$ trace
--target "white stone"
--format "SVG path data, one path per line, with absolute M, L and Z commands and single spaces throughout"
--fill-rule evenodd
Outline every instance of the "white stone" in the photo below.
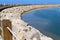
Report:
M 27 23 L 22 20 L 21 18 L 21 14 L 26 11 L 28 11 L 32 9 L 34 9 L 41 8 L 41 9 L 49 7 L 48 8 L 55 6 L 60 6 L 58 5 L 30 5 L 28 6 L 20 6 L 16 7 L 8 8 L 2 11 L 0 16 L 2 17 L 0 19 L 3 19 L 1 20 L 5 19 L 9 19 L 12 23 L 12 30 L 18 37 L 21 36 L 20 37 L 21 39 L 22 40 L 24 39 L 22 37 L 24 36 L 24 38 L 26 38 L 28 40 L 32 40 L 31 38 L 33 37 L 33 40 L 48 40 L 53 40 L 53 39 L 44 35 L 38 30 L 34 28 L 33 27 L 28 25 L 27 27 Z M 28 29 L 27 33 L 26 31 L 25 33 L 24 29 Z M 29 27 L 31 27 L 31 30 L 29 32 Z M 21 33 L 23 34 L 20 36 Z M 20 29 L 20 33 L 19 31 Z M 5 17 L 5 15 L 6 15 L 6 16 Z M 42 37 L 42 35 L 43 35 L 43 36 Z

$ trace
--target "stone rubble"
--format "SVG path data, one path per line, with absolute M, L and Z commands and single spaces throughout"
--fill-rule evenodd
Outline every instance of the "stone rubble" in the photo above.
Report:
M 53 39 L 44 35 L 38 30 L 29 25 L 27 25 L 29 24 L 25 22 L 21 19 L 21 15 L 26 11 L 27 11 L 38 8 L 44 7 L 44 5 L 34 5 L 30 6 L 20 6 L 16 7 L 8 8 L 4 10 L 0 13 L 0 18 L 1 16 L 0 20 L 6 19 L 11 21 L 12 23 L 12 30 L 17 36 L 20 40 L 53 40 Z M 50 5 L 50 6 L 47 7 L 54 7 Z M 12 40 L 18 40 L 16 39 L 12 38 L 14 39 Z M 47 5 L 46 4 L 46 6 L 47 6 Z

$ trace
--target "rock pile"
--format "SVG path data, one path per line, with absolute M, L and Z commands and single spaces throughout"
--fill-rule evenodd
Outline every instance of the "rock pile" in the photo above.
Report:
M 17 36 L 20 40 L 53 40 L 53 39 L 42 34 L 41 32 L 29 25 L 21 19 L 21 14 L 22 16 L 23 12 L 33 9 L 43 7 L 45 6 L 41 5 L 43 6 L 38 5 L 38 6 L 33 5 L 31 6 L 22 6 L 10 8 L 8 8 L 2 11 L 0 15 L 1 16 L 1 20 L 2 20 L 6 19 L 11 21 L 12 23 L 12 30 Z M 12 40 L 18 40 L 16 39 L 12 38 L 14 39 Z

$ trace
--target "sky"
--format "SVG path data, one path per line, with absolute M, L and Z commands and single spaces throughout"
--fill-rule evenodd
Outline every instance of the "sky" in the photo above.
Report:
M 0 0 L 0 4 L 60 4 L 60 0 Z

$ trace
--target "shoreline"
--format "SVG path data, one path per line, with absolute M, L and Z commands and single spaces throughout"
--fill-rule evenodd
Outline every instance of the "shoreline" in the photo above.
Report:
M 52 33 L 48 32 L 47 32 L 44 30 L 40 30 L 41 33 L 45 35 L 54 39 L 57 40 L 60 40 L 60 37 Z M 25 15 L 30 12 L 34 11 L 36 10 L 30 10 L 32 11 L 28 11 L 22 14 L 24 15 L 21 16 Z M 40 9 L 35 9 L 38 10 L 42 10 Z M 46 9 L 46 8 L 42 8 L 45 9 Z M 53 7 L 52 6 L 52 8 L 53 8 Z M 47 8 L 47 9 L 48 9 L 49 8 Z M 24 21 L 24 20 L 23 19 L 23 21 Z M 58 39 L 56 39 L 56 38 L 57 38 Z
M 23 26 L 22 28 L 24 28 L 26 26 L 26 28 L 29 26 L 30 27 L 33 27 L 29 25 L 21 19 L 22 14 L 24 14 L 26 12 L 31 10 L 34 10 L 39 8 L 47 8 L 47 7 L 50 8 L 50 7 L 58 6 L 58 5 L 54 5 L 52 6 L 52 5 L 49 6 L 49 5 L 46 5 L 44 6 L 44 5 L 29 5 L 29 6 L 18 6 L 18 7 L 12 7 L 12 8 L 8 8 L 4 10 L 1 13 L 1 18 L 3 20 L 3 19 L 7 19 L 11 21 L 13 26 L 15 26 L 13 27 L 13 32 L 15 32 L 16 34 L 20 38 L 19 34 L 20 32 L 19 32 L 19 27 L 22 30 L 20 27 L 20 26 Z M 32 32 L 32 34 L 31 37 L 34 35 L 36 32 L 39 33 L 41 37 L 40 36 L 41 40 L 44 39 L 48 40 L 49 39 L 49 40 L 53 40 L 52 38 L 46 36 L 46 35 L 42 36 L 43 34 L 39 32 L 37 29 L 32 28 L 33 31 L 29 31 L 22 36 L 26 35 L 25 37 L 27 38 L 26 36 L 30 37 L 29 35 L 31 34 L 27 35 L 28 34 L 28 32 L 30 32 L 31 33 Z M 28 38 L 27 40 L 31 38 Z M 16 27 L 18 28 L 16 29 Z M 10 13 L 8 14 L 8 13 Z M 5 16 L 5 15 L 7 15 Z M 22 22 L 20 23 L 20 22 Z M 33 32 L 33 31 L 35 31 Z M 60 6 L 60 5 L 59 5 Z M 9 14 L 10 14 L 10 15 Z M 13 17 L 12 16 L 13 16 Z M 19 23 L 19 24 L 18 23 Z M 27 25 L 28 25 L 28 26 Z M 18 26 L 18 27 L 17 26 Z M 28 28 L 29 29 L 29 28 Z M 34 30 L 33 29 L 34 29 Z M 22 31 L 21 31 L 22 32 Z M 24 31 L 23 31 L 24 32 Z M 38 34 L 37 34 L 38 35 Z M 23 39 L 23 38 L 22 38 Z

